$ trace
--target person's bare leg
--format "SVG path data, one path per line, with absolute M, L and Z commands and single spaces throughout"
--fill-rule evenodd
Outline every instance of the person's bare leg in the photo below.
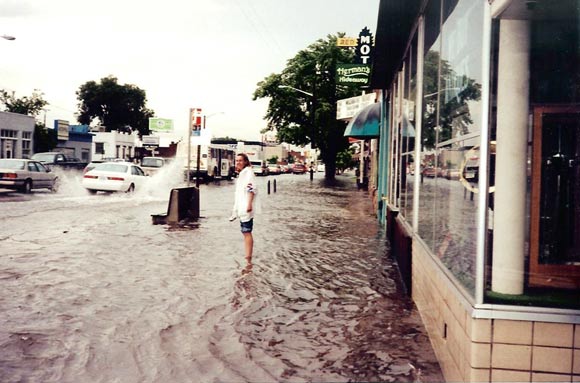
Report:
M 245 258 L 248 263 L 251 263 L 252 259 L 253 251 L 253 238 L 252 233 L 244 233 L 245 254 Z

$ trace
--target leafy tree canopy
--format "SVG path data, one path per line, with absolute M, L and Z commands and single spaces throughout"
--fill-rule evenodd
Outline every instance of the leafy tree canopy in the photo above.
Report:
M 435 51 L 429 51 L 425 57 L 424 82 L 424 103 L 423 107 L 424 115 L 422 135 L 423 143 L 426 148 L 434 148 L 437 142 L 442 142 L 451 139 L 454 132 L 465 134 L 469 133 L 469 127 L 473 122 L 469 108 L 468 102 L 481 100 L 481 85 L 474 80 L 464 75 L 458 75 L 447 60 L 440 59 L 439 53 Z M 439 78 L 439 69 L 441 74 Z
M 271 130 L 277 129 L 277 138 L 279 142 L 285 142 L 300 146 L 312 143 L 318 148 L 327 167 L 326 178 L 334 178 L 337 152 L 348 147 L 348 141 L 343 135 L 345 126 L 344 122 L 336 120 L 336 100 L 351 97 L 362 93 L 358 85 L 337 86 L 335 81 L 336 63 L 354 63 L 354 50 L 336 47 L 337 38 L 345 36 L 343 32 L 317 41 L 298 53 L 288 61 L 285 69 L 280 74 L 272 74 L 257 84 L 253 99 L 268 98 L 269 104 L 265 117 Z M 311 96 L 302 92 L 313 94 Z
M 82 124 L 92 124 L 97 118 L 101 125 L 105 126 L 106 131 L 124 131 L 137 130 L 141 136 L 149 134 L 148 123 L 148 119 L 154 116 L 154 111 L 146 107 L 146 92 L 134 85 L 128 84 L 123 85 L 119 84 L 117 78 L 113 76 L 109 76 L 101 79 L 99 83 L 94 81 L 90 81 L 82 85 L 76 93 L 77 94 L 79 113 L 78 121 Z
M 8 92 L 5 90 L 0 90 L 0 103 L 3 104 L 5 111 L 15 113 L 33 116 L 37 116 L 48 103 L 48 102 L 43 99 L 43 94 L 35 90 L 30 97 L 26 96 L 20 98 L 16 98 L 13 92 Z

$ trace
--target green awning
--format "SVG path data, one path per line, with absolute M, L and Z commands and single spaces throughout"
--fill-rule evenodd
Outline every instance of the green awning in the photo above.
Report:
M 348 124 L 343 135 L 346 137 L 350 137 L 362 139 L 375 138 L 380 136 L 380 125 L 381 107 L 380 103 L 373 103 L 373 104 L 366 106 L 357 113 Z

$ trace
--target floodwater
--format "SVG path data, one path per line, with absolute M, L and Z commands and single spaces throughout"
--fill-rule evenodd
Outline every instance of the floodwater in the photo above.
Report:
M 365 382 L 440 381 L 444 380 L 417 310 L 402 289 L 394 262 L 388 257 L 388 246 L 372 212 L 367 194 L 356 190 L 352 175 L 339 176 L 336 186 L 325 186 L 320 172 L 311 183 L 307 175 L 283 175 L 258 179 L 259 207 L 254 229 L 255 246 L 253 267 L 246 266 L 238 221 L 229 222 L 234 185 L 232 181 L 201 186 L 201 218 L 197 227 L 172 227 L 151 224 L 151 215 L 165 211 L 172 181 L 165 174 L 151 179 L 151 186 L 132 195 L 87 195 L 73 175 L 67 175 L 58 194 L 38 191 L 29 196 L 0 193 L 0 382 Z M 277 180 L 277 192 L 267 195 L 265 182 Z

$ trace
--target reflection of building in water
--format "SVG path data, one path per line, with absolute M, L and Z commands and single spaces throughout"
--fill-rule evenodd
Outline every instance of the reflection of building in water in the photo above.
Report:
M 448 381 L 578 380 L 580 364 L 573 355 L 580 354 L 580 306 L 580 164 L 580 16 L 578 0 L 546 1 L 505 0 L 433 0 L 413 2 L 394 0 L 381 2 L 371 87 L 385 90 L 381 98 L 384 116 L 379 138 L 378 193 L 385 202 L 378 219 L 386 225 L 394 255 L 429 328 Z M 418 145 L 404 132 L 412 125 Z

